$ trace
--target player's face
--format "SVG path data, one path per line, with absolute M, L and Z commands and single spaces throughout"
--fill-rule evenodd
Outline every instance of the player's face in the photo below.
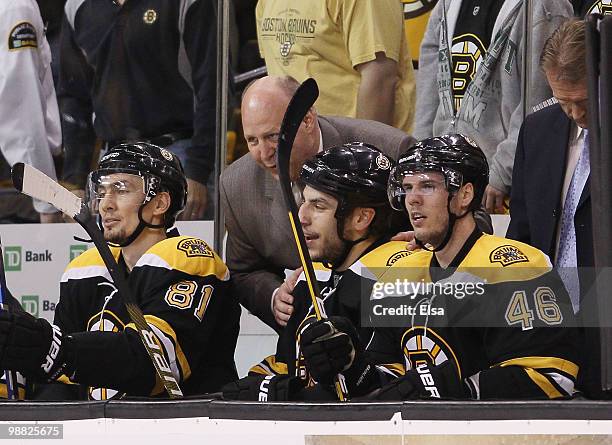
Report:
M 110 242 L 119 244 L 126 240 L 134 231 L 139 224 L 138 209 L 145 200 L 144 181 L 140 176 L 122 173 L 116 173 L 101 177 L 95 187 L 96 199 L 104 230 L 105 239 Z
M 276 153 L 281 124 L 290 98 L 285 98 L 280 94 L 274 97 L 274 100 L 267 100 L 267 96 L 252 94 L 245 98 L 242 108 L 242 116 L 243 132 L 250 154 L 257 163 L 271 173 L 277 179 L 278 173 L 276 166 Z M 299 127 L 293 146 L 290 164 L 290 175 L 293 180 L 297 179 L 302 166 L 305 161 L 316 154 L 319 146 L 313 144 L 309 135 L 311 126 L 315 118 L 315 114 L 310 110 Z
M 327 261 L 332 262 L 340 256 L 344 248 L 344 244 L 338 235 L 337 228 L 337 222 L 335 215 L 338 203 L 336 199 L 330 195 L 321 192 L 307 185 L 303 191 L 304 201 L 299 210 L 299 217 L 304 233 L 308 250 L 311 257 L 314 261 Z
M 568 117 L 576 122 L 577 125 L 584 129 L 588 128 L 587 112 L 588 104 L 588 98 L 587 83 L 586 78 L 579 82 L 573 82 L 566 80 L 558 79 L 558 74 L 554 71 L 546 73 L 547 80 L 550 86 L 554 96 L 558 101 L 563 110 Z
M 402 183 L 405 191 L 405 203 L 411 223 L 414 229 L 416 238 L 423 242 L 436 246 L 441 244 L 446 234 L 449 222 L 449 218 L 447 206 L 449 193 L 446 189 L 443 174 L 431 172 L 411 174 L 405 176 Z

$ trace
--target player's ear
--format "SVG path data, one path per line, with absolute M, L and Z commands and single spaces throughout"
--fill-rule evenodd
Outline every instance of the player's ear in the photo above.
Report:
M 157 194 L 153 201 L 153 214 L 156 216 L 160 216 L 164 214 L 169 210 L 171 202 L 171 198 L 169 193 L 164 191 Z
M 474 188 L 473 184 L 468 182 L 460 188 L 457 194 L 458 198 L 458 203 L 460 207 L 461 212 L 465 211 L 470 205 L 474 197 Z
M 372 222 L 375 216 L 375 209 L 367 207 L 358 207 L 354 209 L 352 217 L 353 227 L 357 231 L 362 232 L 366 231 Z
M 303 123 L 306 127 L 308 129 L 312 128 L 314 124 L 316 117 L 316 112 L 314 106 L 310 108 L 306 114 L 303 119 Z

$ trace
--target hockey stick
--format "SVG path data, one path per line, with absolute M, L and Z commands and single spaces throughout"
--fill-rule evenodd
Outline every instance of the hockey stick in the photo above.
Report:
M 49 203 L 78 222 L 91 238 L 105 264 L 133 322 L 160 379 L 170 398 L 176 398 L 184 396 L 177 381 L 173 375 L 156 337 L 145 320 L 142 311 L 137 305 L 124 276 L 119 272 L 117 264 L 100 230 L 86 205 L 81 199 L 35 168 L 27 164 L 17 163 L 12 169 L 12 178 L 15 188 L 26 195 Z
M 292 190 L 290 172 L 290 159 L 294 141 L 299 127 L 303 119 L 318 97 L 319 91 L 315 79 L 309 78 L 302 83 L 293 96 L 286 110 L 281 126 L 276 157 L 276 162 L 282 191 L 288 211 L 289 219 L 310 295 L 317 320 L 327 317 L 315 277 L 313 265 L 307 247 L 303 231 L 298 216 L 298 208 Z M 347 401 L 349 397 L 344 377 L 338 373 L 335 384 L 337 394 L 340 401 Z
M 0 371 L 4 373 L 7 392 L 7 399 L 12 400 L 18 400 L 18 385 L 16 372 L 7 369 Z M 8 289 L 6 281 L 2 243 L 0 242 L 0 310 L 8 309 L 8 303 L 5 307 L 5 300 L 8 295 Z

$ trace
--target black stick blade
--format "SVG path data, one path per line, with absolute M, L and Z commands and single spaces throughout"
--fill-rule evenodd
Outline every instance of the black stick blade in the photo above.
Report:
M 308 111 L 314 104 L 319 94 L 318 85 L 314 79 L 310 78 L 304 81 L 297 90 L 291 100 L 288 106 L 284 116 L 280 131 L 277 153 L 277 167 L 281 184 L 290 180 L 289 176 L 283 180 L 283 175 L 289 175 L 290 171 L 289 167 L 292 148 L 297 132 L 302 121 Z
M 20 162 L 13 166 L 11 171 L 12 181 L 15 188 L 17 190 L 20 192 L 23 190 L 24 165 L 25 164 Z

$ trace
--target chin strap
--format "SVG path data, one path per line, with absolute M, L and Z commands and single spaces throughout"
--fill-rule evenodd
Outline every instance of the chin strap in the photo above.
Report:
M 127 239 L 121 243 L 112 243 L 113 246 L 118 247 L 125 247 L 129 245 L 136 240 L 136 239 L 142 232 L 146 228 L 151 228 L 155 229 L 164 228 L 166 224 L 152 224 L 145 221 L 142 216 L 142 212 L 146 204 L 144 204 L 139 207 L 138 213 L 139 223 L 137 227 Z M 104 229 L 101 224 L 99 223 L 102 233 Z
M 337 221 L 337 232 L 340 239 L 344 245 L 342 252 L 330 262 L 324 260 L 322 263 L 326 268 L 334 270 L 338 268 L 346 259 L 352 248 L 357 244 L 369 238 L 369 227 L 366 234 L 362 237 L 356 240 L 348 240 L 344 238 L 344 229 L 345 217 L 348 211 L 343 208 L 336 211 L 335 217 Z

